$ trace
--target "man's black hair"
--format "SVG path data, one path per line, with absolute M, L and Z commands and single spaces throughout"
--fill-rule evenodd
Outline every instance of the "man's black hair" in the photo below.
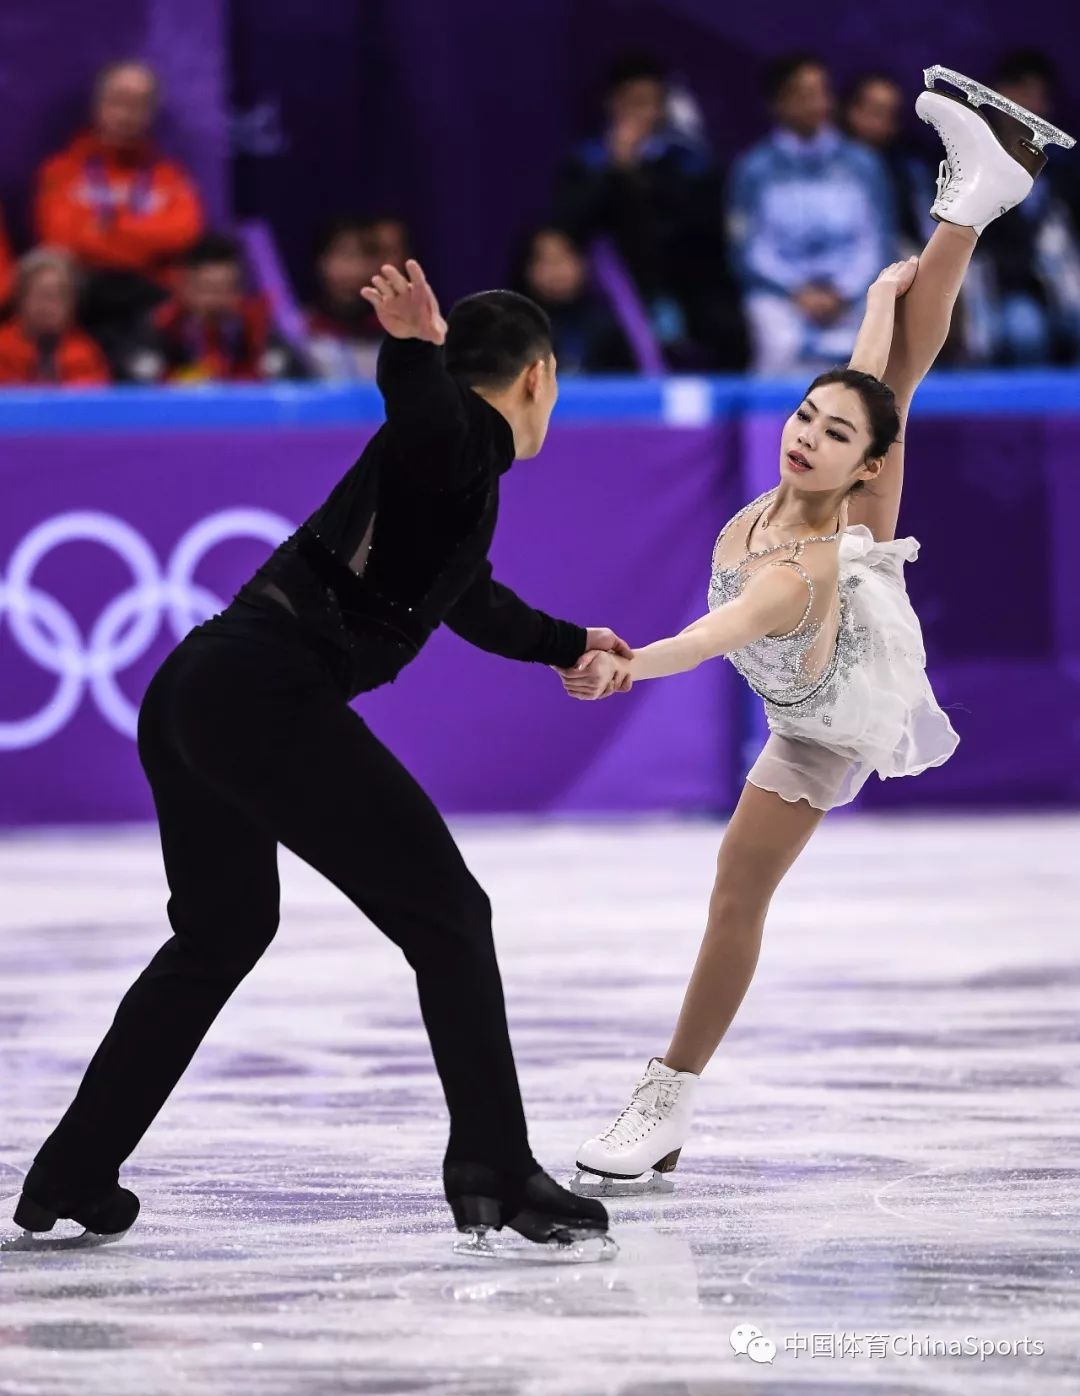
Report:
M 502 388 L 512 383 L 527 365 L 553 352 L 551 321 L 545 313 L 531 298 L 509 290 L 490 290 L 466 297 L 455 304 L 449 313 L 445 355 L 446 370 L 470 387 Z
M 645 53 L 630 53 L 622 56 L 614 62 L 608 72 L 605 83 L 605 92 L 609 95 L 625 84 L 633 81 L 650 80 L 666 85 L 669 76 L 667 68 L 652 55 Z
M 1056 89 L 1058 85 L 1058 72 L 1054 63 L 1046 54 L 1034 49 L 1017 49 L 1004 54 L 999 61 L 994 71 L 994 82 L 1010 84 L 1033 77 L 1044 81 L 1050 89 Z
M 347 235 L 362 237 L 381 224 L 388 223 L 397 224 L 402 230 L 407 250 L 412 245 L 408 225 L 402 217 L 392 212 L 381 212 L 370 215 L 356 214 L 344 214 L 334 217 L 320 230 L 316 243 L 315 253 L 317 258 L 323 257 L 338 238 Z
M 819 55 L 806 51 L 779 56 L 768 63 L 763 71 L 762 84 L 764 92 L 770 103 L 775 102 L 792 78 L 803 69 L 809 67 L 825 69 L 826 65 Z
M 233 238 L 225 234 L 212 232 L 204 235 L 190 248 L 183 258 L 183 264 L 189 268 L 195 268 L 226 263 L 241 265 L 243 258 L 239 243 Z

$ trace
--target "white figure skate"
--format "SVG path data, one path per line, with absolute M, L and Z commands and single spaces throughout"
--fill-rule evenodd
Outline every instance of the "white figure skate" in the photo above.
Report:
M 629 1196 L 672 1192 L 674 1185 L 667 1175 L 673 1172 L 690 1131 L 694 1097 L 700 1079 L 695 1073 L 674 1071 L 657 1058 L 651 1059 L 628 1104 L 607 1131 L 584 1142 L 577 1153 L 578 1172 L 569 1181 L 570 1190 L 585 1197 Z
M 979 234 L 989 223 L 1025 199 L 1046 162 L 1043 146 L 1052 142 L 1068 148 L 1075 144 L 1074 138 L 1010 100 L 955 71 L 936 65 L 923 71 L 927 89 L 916 100 L 916 112 L 923 121 L 935 127 L 945 146 L 947 158 L 940 163 L 936 199 L 930 213 L 935 220 L 971 227 Z M 942 78 L 964 93 L 965 97 L 930 89 Z M 989 113 L 980 110 L 981 104 L 991 108 Z

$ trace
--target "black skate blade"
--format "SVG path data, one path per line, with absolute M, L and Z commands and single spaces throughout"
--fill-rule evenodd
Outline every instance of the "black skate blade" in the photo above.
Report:
M 483 1227 L 458 1236 L 452 1248 L 454 1256 L 471 1260 L 501 1263 L 583 1264 L 614 1260 L 619 1251 L 618 1244 L 610 1234 L 589 1229 L 557 1228 L 544 1240 L 532 1240 L 512 1231 L 505 1230 L 495 1233 Z

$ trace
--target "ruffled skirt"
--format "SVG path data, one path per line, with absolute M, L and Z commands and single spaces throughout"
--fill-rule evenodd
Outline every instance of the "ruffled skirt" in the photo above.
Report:
M 945 712 L 938 706 L 927 677 L 922 631 L 904 586 L 904 563 L 916 560 L 919 544 L 911 537 L 876 544 L 867 528 L 855 525 L 847 530 L 840 544 L 840 585 L 843 608 L 832 677 L 805 702 L 787 707 L 764 704 L 771 735 L 746 779 L 792 802 L 802 799 L 824 811 L 851 802 L 873 771 L 882 779 L 917 774 L 947 761 L 960 741 Z

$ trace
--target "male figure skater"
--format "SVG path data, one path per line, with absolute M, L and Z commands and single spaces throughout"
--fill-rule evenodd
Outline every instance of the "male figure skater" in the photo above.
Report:
M 506 1224 L 535 1242 L 563 1244 L 607 1232 L 605 1208 L 559 1188 L 532 1158 L 508 1033 L 488 902 L 428 796 L 346 703 L 395 678 L 441 622 L 484 650 L 567 670 L 593 651 L 631 652 L 610 630 L 581 628 L 534 610 L 495 580 L 486 556 L 494 533 L 501 475 L 542 448 L 558 390 L 548 319 L 530 300 L 502 290 L 473 295 L 454 306 L 447 324 L 419 265 L 410 260 L 405 277 L 388 265 L 365 292 L 388 334 L 377 371 L 387 421 L 321 507 L 276 551 L 226 610 L 188 635 L 156 672 L 139 713 L 139 754 L 154 794 L 169 888 L 172 935 L 127 993 L 66 1114 L 42 1147 L 26 1180 L 14 1220 L 29 1232 L 48 1231 L 59 1217 L 73 1218 L 94 1236 L 121 1236 L 138 1215 L 138 1198 L 118 1184 L 118 1171 L 163 1105 L 225 1002 L 268 946 L 279 923 L 277 844 L 283 843 L 333 882 L 400 947 L 416 974 L 422 1013 L 451 1116 L 443 1183 L 459 1230 L 479 1235 Z

